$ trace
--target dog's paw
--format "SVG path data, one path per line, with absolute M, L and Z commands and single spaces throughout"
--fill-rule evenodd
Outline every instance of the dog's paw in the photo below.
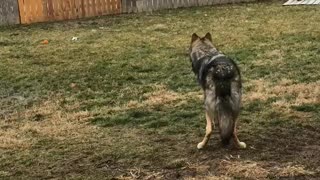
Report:
M 199 149 L 199 150 L 204 148 L 205 144 L 202 142 L 201 142 L 197 145 L 197 149 Z
M 247 143 L 241 142 L 240 141 L 238 145 L 240 149 L 246 149 L 246 144 Z

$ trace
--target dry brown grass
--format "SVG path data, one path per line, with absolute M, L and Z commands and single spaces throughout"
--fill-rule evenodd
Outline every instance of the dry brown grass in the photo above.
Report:
M 265 101 L 271 98 L 277 98 L 275 102 L 272 103 L 272 106 L 279 109 L 290 111 L 290 107 L 294 105 L 311 104 L 316 104 L 320 103 L 320 81 L 315 82 L 311 83 L 299 83 L 295 84 L 290 80 L 286 79 L 282 79 L 277 85 L 274 85 L 270 82 L 263 79 L 253 80 L 248 83 L 253 89 L 245 93 L 243 100 L 245 102 L 257 100 Z
M 129 101 L 125 104 L 120 106 L 110 107 L 106 107 L 99 111 L 100 113 L 119 112 L 128 110 L 132 109 L 145 108 L 152 108 L 152 107 L 160 105 L 166 107 L 178 107 L 188 102 L 186 101 L 192 99 L 196 99 L 200 100 L 204 97 L 202 91 L 197 91 L 185 93 L 178 93 L 168 89 L 168 87 L 164 85 L 154 85 L 153 87 L 153 91 L 149 93 L 144 94 L 143 97 L 144 100 L 140 101 L 134 100 Z
M 6 121 L 1 121 L 0 126 L 6 129 L 0 132 L 0 148 L 28 148 L 38 140 L 38 137 L 46 137 L 53 138 L 58 140 L 73 139 L 80 139 L 91 134 L 95 131 L 96 127 L 87 125 L 87 121 L 91 116 L 90 112 L 86 111 L 70 112 L 65 111 L 69 108 L 75 108 L 73 107 L 60 107 L 60 100 L 48 100 L 40 104 L 32 107 L 21 112 L 16 112 L 10 115 L 9 116 Z
M 248 179 L 266 179 L 269 173 L 269 171 L 268 170 L 264 168 L 258 163 L 250 161 L 233 161 L 235 162 L 227 161 L 221 161 L 219 169 L 226 175 L 230 177 L 240 177 Z
M 289 165 L 287 166 L 286 166 L 282 168 L 276 168 L 278 172 L 277 175 L 280 177 L 295 177 L 303 175 L 312 175 L 316 173 L 314 172 L 309 170 L 305 170 L 307 169 L 303 166 L 301 165 Z
M 274 49 L 276 50 L 269 50 L 264 53 L 265 54 L 258 55 L 257 60 L 253 62 L 254 65 L 259 66 L 265 67 L 270 67 L 271 64 L 274 68 L 274 66 L 278 66 L 284 64 L 284 53 L 283 51 L 279 49 Z
M 282 167 L 274 166 L 266 166 L 264 162 L 242 161 L 228 161 L 224 160 L 220 162 L 219 170 L 220 168 L 221 172 L 228 177 L 236 177 L 248 179 L 269 179 L 269 175 L 274 174 L 278 177 L 294 177 L 303 176 L 314 175 L 315 173 L 314 171 L 306 170 L 305 166 L 299 165 L 292 165 L 292 163 L 287 163 L 280 166 Z

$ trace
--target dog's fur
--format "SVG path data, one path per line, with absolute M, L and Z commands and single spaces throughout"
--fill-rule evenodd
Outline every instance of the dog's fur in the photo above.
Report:
M 221 53 L 215 48 L 212 42 L 212 38 L 210 33 L 207 33 L 204 37 L 200 38 L 195 32 L 192 36 L 190 51 L 190 56 L 193 72 L 197 75 L 197 79 L 204 92 L 207 124 L 206 129 L 206 134 L 202 142 L 198 144 L 197 148 L 202 149 L 207 143 L 212 133 L 213 122 L 219 127 L 221 140 L 224 145 L 228 145 L 231 139 L 233 139 L 236 146 L 240 148 L 246 148 L 246 144 L 244 142 L 240 142 L 236 134 L 236 121 L 240 111 L 241 95 L 242 95 L 241 88 L 242 88 L 240 70 L 234 61 Z

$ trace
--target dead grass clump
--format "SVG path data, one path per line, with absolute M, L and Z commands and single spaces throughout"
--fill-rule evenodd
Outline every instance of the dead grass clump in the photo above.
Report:
M 176 100 L 182 97 L 179 97 L 179 94 L 169 90 L 164 86 L 156 86 L 156 90 L 153 92 L 146 94 L 145 95 L 145 96 L 147 99 L 144 103 L 149 106 L 164 104 L 167 104 Z
M 305 167 L 300 165 L 296 165 L 292 166 L 293 165 L 289 165 L 283 168 L 279 168 L 277 169 L 278 171 L 277 175 L 281 177 L 292 177 L 304 175 L 312 175 L 315 173 L 311 171 L 305 169 Z
M 280 49 L 276 49 L 274 50 L 270 50 L 266 51 L 263 55 L 258 56 L 259 59 L 253 62 L 256 66 L 268 66 L 273 65 L 275 66 L 282 65 L 284 61 L 283 62 L 284 57 L 283 59 L 284 54 L 283 51 L 279 50 Z
M 159 31 L 168 30 L 169 29 L 167 25 L 165 24 L 156 24 L 152 25 L 146 28 L 147 30 L 154 31 Z
M 225 160 L 220 163 L 220 167 L 219 167 L 225 175 L 233 177 L 240 177 L 250 179 L 266 179 L 269 173 L 266 169 L 262 168 L 258 163 L 250 161 L 245 161 L 241 162 L 235 161 L 236 162 L 226 161 Z
M 243 100 L 244 102 L 258 100 L 264 101 L 271 97 L 273 95 L 265 93 L 268 91 L 269 87 L 269 83 L 266 81 L 262 79 L 258 79 L 260 80 L 253 80 L 249 82 L 247 86 L 251 86 L 254 88 L 248 92 L 244 93 L 243 98 Z
M 26 148 L 30 146 L 31 144 L 31 143 L 28 138 L 20 135 L 21 134 L 15 131 L 18 129 L 13 128 L 11 129 L 5 130 L 0 132 L 0 148 L 7 149 L 13 149 L 18 148 L 18 149 L 22 148 Z
M 309 83 L 303 83 L 288 85 L 284 86 L 282 85 L 278 85 L 272 88 L 273 95 L 274 94 L 278 96 L 290 95 L 294 95 L 296 97 L 293 101 L 292 105 L 311 104 L 319 103 L 320 101 L 320 80 L 319 82 Z

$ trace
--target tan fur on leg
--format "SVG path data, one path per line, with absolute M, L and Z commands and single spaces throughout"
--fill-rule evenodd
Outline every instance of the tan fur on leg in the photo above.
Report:
M 246 143 L 240 141 L 237 136 L 236 126 L 235 124 L 233 135 L 234 144 L 239 148 L 241 149 L 245 149 L 246 147 Z
M 212 121 L 207 112 L 206 113 L 206 118 L 207 122 L 206 129 L 206 133 L 204 138 L 197 146 L 198 150 L 199 149 L 205 148 L 204 147 L 207 143 L 210 138 L 210 137 L 212 133 Z

